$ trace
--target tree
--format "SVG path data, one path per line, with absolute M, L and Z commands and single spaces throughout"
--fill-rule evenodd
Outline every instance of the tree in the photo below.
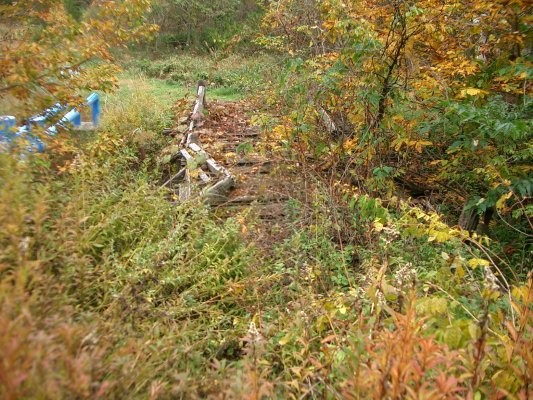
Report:
M 205 46 L 216 47 L 221 46 L 234 35 L 244 29 L 248 19 L 257 14 L 259 7 L 256 0 L 219 0 L 206 2 L 201 0 L 156 0 L 154 4 L 151 16 L 155 22 L 162 28 L 160 34 L 156 39 L 156 46 L 163 45 L 179 48 L 189 47 L 196 50 Z
M 26 116 L 38 112 L 54 103 L 75 104 L 80 101 L 80 92 L 90 90 L 110 90 L 116 83 L 114 76 L 118 68 L 115 64 L 112 50 L 133 41 L 138 41 L 157 30 L 156 25 L 146 23 L 145 16 L 150 6 L 150 0 L 101 0 L 91 2 L 83 12 L 79 10 L 73 15 L 66 10 L 64 1 L 58 0 L 22 0 L 0 5 L 0 24 L 3 28 L 0 46 L 0 96 L 18 100 L 20 106 L 17 111 Z
M 486 211 L 510 190 L 522 197 L 531 195 L 527 166 L 530 162 L 531 72 L 531 4 L 522 0 L 475 1 L 407 0 L 378 1 L 374 0 L 281 0 L 271 2 L 265 21 L 266 34 L 263 43 L 303 58 L 296 69 L 299 82 L 305 89 L 291 89 L 292 102 L 301 107 L 292 124 L 299 129 L 297 139 L 304 142 L 310 134 L 316 135 L 306 145 L 329 149 L 342 161 L 338 163 L 359 179 L 363 175 L 369 182 L 385 175 L 425 185 L 428 191 L 440 190 L 455 203 L 464 202 L 477 205 L 474 213 Z M 332 136 L 323 115 L 330 115 L 335 126 L 343 126 L 342 135 Z

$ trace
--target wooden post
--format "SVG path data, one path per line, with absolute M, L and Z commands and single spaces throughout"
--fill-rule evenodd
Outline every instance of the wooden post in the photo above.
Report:
M 188 169 L 185 169 L 184 182 L 184 184 L 180 185 L 179 188 L 179 200 L 183 202 L 189 199 L 191 195 L 191 189 L 190 174 Z
M 328 114 L 321 106 L 318 106 L 318 111 L 326 128 L 328 132 L 328 133 L 333 134 L 337 129 L 337 128 L 331 117 Z
M 191 116 L 191 122 L 189 127 L 189 131 L 193 130 L 197 124 L 197 122 L 201 120 L 203 116 L 203 111 L 205 107 L 205 101 L 206 87 L 204 81 L 198 81 L 197 96 L 194 107 L 193 112 Z

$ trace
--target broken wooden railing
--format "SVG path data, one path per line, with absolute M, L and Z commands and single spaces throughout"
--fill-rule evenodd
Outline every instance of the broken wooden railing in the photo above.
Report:
M 193 186 L 201 188 L 200 194 L 208 204 L 219 204 L 225 202 L 229 192 L 235 184 L 234 178 L 230 171 L 215 161 L 202 147 L 199 133 L 197 128 L 201 125 L 204 116 L 203 112 L 206 107 L 206 84 L 202 81 L 198 81 L 197 94 L 193 110 L 188 121 L 188 127 L 180 143 L 179 150 L 171 155 L 170 161 L 179 163 L 179 171 L 163 183 L 162 187 L 170 187 L 178 182 L 178 195 L 181 202 L 191 198 Z

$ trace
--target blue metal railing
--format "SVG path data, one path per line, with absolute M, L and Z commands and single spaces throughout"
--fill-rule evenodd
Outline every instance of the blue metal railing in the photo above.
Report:
M 47 127 L 47 122 L 66 108 L 58 103 L 46 110 L 42 113 L 29 119 L 27 124 L 17 127 L 15 116 L 0 116 L 0 143 L 8 144 L 17 138 L 23 137 L 29 144 L 29 150 L 41 152 L 45 150 L 45 145 L 40 138 L 31 135 L 32 126 L 38 125 L 44 128 L 46 134 L 52 136 L 58 133 L 58 128 L 67 128 L 70 126 L 81 127 L 83 123 L 80 112 L 74 108 L 67 112 L 57 123 Z M 100 96 L 96 93 L 92 93 L 86 98 L 86 103 L 89 107 L 91 111 L 92 126 L 97 127 L 100 121 Z

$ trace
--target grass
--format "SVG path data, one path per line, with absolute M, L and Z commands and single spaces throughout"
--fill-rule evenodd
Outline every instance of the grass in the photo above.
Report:
M 196 84 L 177 83 L 156 78 L 146 77 L 143 73 L 125 72 L 119 78 L 119 83 L 118 96 L 123 95 L 128 96 L 135 92 L 137 88 L 145 91 L 152 96 L 161 107 L 166 108 L 170 107 L 176 100 L 186 96 L 192 101 L 196 93 Z M 207 90 L 209 98 L 225 101 L 232 101 L 241 100 L 245 95 L 232 87 L 212 87 Z
M 271 81 L 277 81 L 281 68 L 282 60 L 272 56 L 259 54 L 254 56 L 234 55 L 227 56 L 215 55 L 194 55 L 183 54 L 155 60 L 142 59 L 132 60 L 126 63 L 127 70 L 134 73 L 143 75 L 149 78 L 156 78 L 167 83 L 162 84 L 162 90 L 166 90 L 166 86 L 172 87 L 176 85 L 188 88 L 194 92 L 198 80 L 205 80 L 211 89 L 212 97 L 224 100 L 235 100 L 257 92 Z

